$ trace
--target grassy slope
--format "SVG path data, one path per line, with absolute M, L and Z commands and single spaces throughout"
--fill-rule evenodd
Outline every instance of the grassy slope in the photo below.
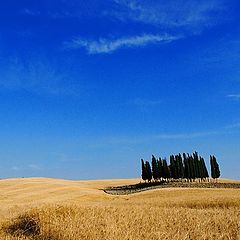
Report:
M 114 196 L 105 194 L 101 189 L 108 186 L 114 186 L 138 183 L 139 179 L 93 181 L 71 181 L 56 179 L 33 178 L 31 179 L 13 179 L 0 181 L 0 215 L 3 225 L 8 218 L 14 217 L 32 208 L 39 207 L 27 215 L 35 218 L 41 230 L 40 239 L 66 240 L 89 239 L 117 239 L 121 240 L 128 239 L 196 239 L 240 239 L 239 225 L 240 223 L 240 189 L 158 189 L 126 196 Z M 18 239 L 7 235 L 2 230 L 0 233 L 0 239 Z M 13 224 L 12 220 L 9 220 L 8 224 Z M 229 180 L 221 180 L 225 182 Z
M 2 218 L 11 214 L 15 214 L 31 207 L 39 206 L 44 204 L 63 203 L 87 203 L 87 201 L 91 202 L 110 199 L 110 197 L 103 193 L 101 189 L 107 186 L 115 186 L 129 184 L 133 184 L 140 181 L 137 179 L 102 180 L 80 181 L 74 181 L 58 179 L 38 178 L 22 178 L 20 179 L 12 179 L 0 180 L 0 217 Z

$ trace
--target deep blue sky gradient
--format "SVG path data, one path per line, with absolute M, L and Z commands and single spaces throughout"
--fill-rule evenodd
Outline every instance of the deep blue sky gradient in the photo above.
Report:
M 35 1 L 29 0 L 1 2 L 0 15 L 0 150 L 0 177 L 19 177 L 42 176 L 75 179 L 115 178 L 140 177 L 140 158 L 150 159 L 151 154 L 163 157 L 184 152 L 198 151 L 208 163 L 210 154 L 215 154 L 219 160 L 223 177 L 240 179 L 240 25 L 240 5 L 237 0 L 172 0 L 168 1 L 156 0 L 108 0 L 104 1 L 50 0 Z

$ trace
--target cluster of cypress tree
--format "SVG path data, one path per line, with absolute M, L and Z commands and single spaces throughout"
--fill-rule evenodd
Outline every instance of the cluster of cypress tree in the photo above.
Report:
M 203 157 L 199 156 L 197 152 L 194 152 L 192 155 L 184 153 L 183 154 L 173 155 L 170 156 L 170 163 L 168 166 L 167 160 L 162 158 L 157 159 L 153 154 L 152 159 L 151 166 L 148 161 L 141 160 L 142 166 L 142 178 L 145 182 L 146 180 L 151 181 L 153 178 L 155 181 L 164 179 L 167 180 L 186 179 L 189 181 L 193 181 L 196 179 L 200 179 L 201 181 L 206 180 L 209 176 L 205 161 Z M 220 177 L 220 172 L 218 163 L 215 156 L 210 156 L 211 172 L 211 176 L 215 179 Z

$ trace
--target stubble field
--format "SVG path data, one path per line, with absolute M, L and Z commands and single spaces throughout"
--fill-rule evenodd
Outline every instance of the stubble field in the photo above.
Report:
M 122 196 L 105 194 L 101 189 L 107 187 L 138 183 L 140 179 L 89 181 L 71 181 L 56 179 L 33 178 L 31 179 L 20 179 L 0 180 L 0 216 L 1 222 L 0 239 L 72 240 L 97 239 L 115 240 L 170 239 L 178 240 L 189 239 L 240 239 L 240 189 L 222 189 L 172 188 L 158 189 Z

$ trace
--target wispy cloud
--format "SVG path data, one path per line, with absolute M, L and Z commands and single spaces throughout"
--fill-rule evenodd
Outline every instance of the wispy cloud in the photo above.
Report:
M 30 164 L 27 166 L 29 169 L 36 170 L 43 170 L 43 168 L 36 164 Z
M 88 40 L 80 38 L 76 38 L 71 41 L 72 42 L 67 42 L 64 44 L 66 48 L 70 49 L 74 49 L 85 48 L 89 54 L 110 53 L 119 49 L 124 48 L 130 48 L 144 46 L 148 44 L 161 43 L 166 43 L 171 42 L 180 38 L 180 36 L 172 36 L 167 34 L 161 35 L 155 34 L 157 35 L 151 34 L 142 34 L 144 35 L 136 36 L 126 37 L 110 39 L 105 38 L 101 38 L 97 41 L 93 40 Z
M 155 43 L 170 42 L 189 35 L 201 33 L 203 29 L 208 28 L 217 24 L 224 20 L 224 12 L 226 11 L 225 0 L 173 0 L 165 1 L 161 0 L 157 1 L 151 0 L 144 0 L 140 1 L 136 0 L 112 0 L 112 3 L 108 3 L 112 6 L 100 10 L 100 16 L 107 16 L 128 24 L 132 22 L 146 25 L 151 25 L 155 27 L 155 33 L 153 34 L 144 29 L 145 34 L 135 34 L 135 36 L 126 36 L 126 33 L 122 33 L 122 37 L 117 37 L 109 38 L 105 37 L 97 39 L 85 39 L 81 37 L 76 37 L 69 41 L 64 43 L 65 48 L 74 49 L 85 48 L 89 54 L 110 53 L 123 48 L 137 47 Z
M 163 139 L 167 140 L 167 139 L 171 140 L 184 139 L 189 139 L 206 137 L 219 135 L 224 134 L 232 134 L 231 128 L 232 129 L 240 128 L 240 122 L 236 122 L 238 123 L 235 123 L 227 125 L 215 130 L 204 131 L 200 132 L 185 133 L 169 134 L 160 134 L 152 137 L 159 139 Z
M 163 27 L 166 28 L 179 27 L 196 28 L 203 28 L 212 25 L 216 25 L 216 18 L 221 19 L 219 15 L 225 10 L 224 1 L 222 0 L 207 0 L 209 1 L 201 0 L 176 0 L 162 1 L 144 0 L 140 1 L 136 0 L 113 0 L 119 7 L 116 11 L 110 13 L 122 21 L 130 20 Z
M 28 165 L 14 166 L 11 168 L 12 170 L 17 171 L 28 170 L 32 170 L 39 171 L 44 169 L 40 166 L 36 164 L 30 164 Z
M 168 140 L 166 139 L 173 140 L 182 139 L 186 139 L 199 138 L 204 137 L 217 135 L 223 133 L 219 131 L 209 131 L 207 132 L 196 132 L 190 133 L 174 134 L 160 134 L 155 136 L 156 139 L 164 139 Z
M 44 11 L 29 9 L 31 8 L 25 8 L 20 11 L 20 14 L 27 16 L 34 17 L 40 17 L 38 16 L 44 17 L 48 17 L 53 19 L 66 18 L 75 18 L 79 16 L 80 14 L 81 13 L 77 14 L 69 11 L 64 10 L 60 11 L 60 10 L 57 11 L 56 9 L 55 11 L 53 10 Z
M 121 135 L 109 136 L 94 138 L 94 140 L 88 141 L 81 141 L 81 145 L 87 144 L 86 145 L 89 149 L 104 148 L 108 148 L 106 149 L 118 147 L 120 146 L 126 148 L 130 148 L 134 146 L 141 145 L 150 144 L 163 141 L 163 142 L 167 142 L 171 143 L 174 141 L 179 142 L 183 142 L 193 140 L 208 140 L 212 138 L 218 138 L 222 136 L 226 136 L 240 133 L 235 130 L 240 129 L 240 122 L 235 123 L 226 125 L 220 127 L 216 129 L 203 130 L 174 132 L 161 132 L 154 134 L 150 135 L 146 134 L 128 135 L 125 136 Z
M 231 129 L 238 128 L 240 128 L 240 122 L 236 122 L 238 123 L 235 123 L 227 125 L 215 130 L 204 131 L 200 132 L 181 133 L 173 134 L 161 134 L 154 136 L 153 137 L 153 138 L 169 140 L 185 139 L 189 139 L 206 137 L 218 135 L 225 134 L 230 134 L 232 133 Z
M 12 165 L 11 170 L 16 171 L 22 170 L 21 169 L 21 168 L 17 166 L 13 166 Z
M 19 12 L 24 15 L 35 16 L 39 16 L 41 14 L 40 11 L 36 11 L 32 9 L 26 8 L 23 9 Z
M 172 140 L 181 141 L 191 139 L 196 139 L 205 138 L 213 136 L 215 136 L 227 133 L 227 131 L 219 130 L 220 131 L 215 130 L 217 131 L 211 131 L 195 132 L 175 133 L 160 133 L 155 135 L 143 136 L 122 137 L 122 138 L 118 136 L 109 138 L 101 139 L 95 144 L 93 144 L 93 147 L 103 147 L 107 146 L 107 147 L 111 146 L 122 145 L 128 145 L 126 146 L 134 145 L 150 143 L 162 140 L 168 141 L 174 141 Z
M 210 137 L 214 137 L 224 135 L 232 134 L 236 133 L 235 129 L 240 129 L 240 122 L 235 123 L 231 124 L 224 126 L 223 126 L 218 129 L 206 131 L 187 132 L 171 133 L 161 133 L 153 135 L 148 135 L 125 137 L 119 137 L 119 136 L 102 139 L 97 142 L 99 143 L 94 144 L 93 147 L 106 147 L 119 145 L 126 146 L 143 144 L 150 143 L 163 140 L 164 141 L 182 141 L 194 139 L 207 139 Z
M 234 123 L 226 126 L 225 128 L 228 129 L 233 129 L 240 128 L 240 122 L 236 122 L 238 123 Z
M 227 97 L 237 100 L 240 100 L 240 94 L 231 94 L 227 95 Z
M 44 58 L 35 58 L 25 61 L 19 58 L 13 58 L 5 59 L 5 62 L 1 61 L 0 72 L 1 77 L 0 82 L 0 86 L 5 89 L 13 91 L 22 90 L 33 92 L 38 94 L 63 95 L 78 95 L 84 87 L 79 85 L 72 86 L 68 84 L 69 76 L 63 71 L 53 63 L 52 63 Z
M 137 98 L 132 101 L 128 103 L 135 106 L 144 107 L 151 107 L 156 106 L 162 103 L 162 101 L 160 100 L 153 100 L 141 98 Z

